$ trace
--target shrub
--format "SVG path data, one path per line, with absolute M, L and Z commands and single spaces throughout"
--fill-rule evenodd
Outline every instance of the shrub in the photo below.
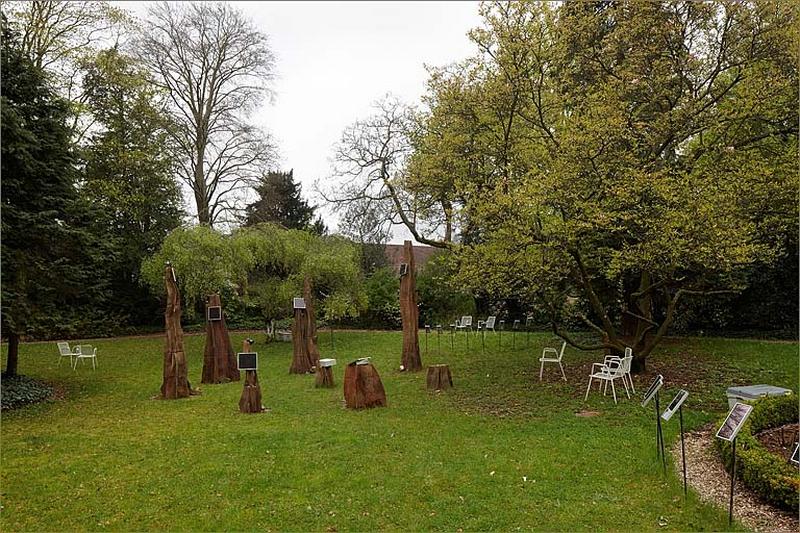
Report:
M 53 388 L 44 383 L 29 377 L 19 375 L 12 377 L 4 377 L 0 389 L 0 410 L 12 409 L 26 404 L 39 402 L 45 400 L 51 396 L 53 392 Z
M 753 411 L 737 437 L 737 475 L 744 483 L 766 501 L 785 510 L 796 511 L 799 503 L 800 477 L 796 468 L 763 447 L 755 436 L 758 432 L 798 421 L 798 395 L 787 396 L 764 398 L 755 403 Z M 726 468 L 731 471 L 732 452 L 730 443 L 717 439 L 716 443 Z

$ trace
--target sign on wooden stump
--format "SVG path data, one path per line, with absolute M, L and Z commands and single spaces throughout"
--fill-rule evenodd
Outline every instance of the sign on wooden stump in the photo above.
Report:
M 796 464 L 800 465 L 800 443 L 796 443 L 793 451 L 790 457 L 790 462 Z
M 258 370 L 257 356 L 257 352 L 241 352 L 237 354 L 237 366 L 240 371 L 254 370 Z
M 208 306 L 207 309 L 207 321 L 218 321 L 222 319 L 222 311 L 221 306 Z
M 293 309 L 306 309 L 306 305 L 305 300 L 304 298 L 298 298 L 293 298 Z

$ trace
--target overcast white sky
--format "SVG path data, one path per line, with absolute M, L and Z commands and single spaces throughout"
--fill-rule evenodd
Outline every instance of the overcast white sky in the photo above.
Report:
M 277 78 L 274 83 L 275 103 L 265 105 L 253 118 L 254 122 L 268 130 L 278 142 L 284 169 L 294 168 L 294 177 L 300 180 L 306 197 L 312 196 L 313 181 L 329 176 L 332 148 L 348 124 L 370 113 L 370 104 L 390 92 L 406 102 L 416 102 L 424 91 L 427 75 L 424 65 L 441 65 L 462 59 L 475 51 L 465 34 L 479 23 L 478 2 L 231 2 L 250 17 L 260 29 L 268 35 L 276 58 Z M 140 2 L 127 5 L 139 15 L 146 9 Z M 408 233 L 398 229 L 391 242 L 400 242 Z M 324 213 L 327 223 L 332 227 L 334 220 L 329 213 Z

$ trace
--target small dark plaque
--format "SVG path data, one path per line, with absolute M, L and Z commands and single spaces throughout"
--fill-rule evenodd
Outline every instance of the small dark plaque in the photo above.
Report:
M 645 393 L 643 397 L 642 404 L 641 402 L 642 407 L 646 406 L 649 402 L 663 385 L 663 376 L 660 374 L 656 376 L 656 377 L 648 389 Z
M 728 415 L 722 425 L 717 432 L 716 437 L 730 442 L 734 439 L 749 416 L 753 408 L 751 405 L 737 402 L 731 409 Z
M 296 309 L 306 309 L 306 304 L 304 298 L 294 298 L 293 301 L 293 308 Z
M 400 276 L 404 276 L 408 274 L 408 264 L 406 263 L 401 263 L 400 265 L 399 272 Z
M 237 365 L 239 370 L 257 370 L 258 367 L 257 362 L 257 352 L 242 352 L 237 354 Z
M 796 443 L 792 454 L 790 457 L 790 462 L 796 464 L 800 465 L 800 443 Z
M 667 422 L 681 406 L 685 401 L 688 396 L 688 391 L 681 389 L 674 398 L 661 416 Z
M 222 318 L 222 313 L 221 306 L 208 306 L 207 309 L 207 321 L 220 321 Z

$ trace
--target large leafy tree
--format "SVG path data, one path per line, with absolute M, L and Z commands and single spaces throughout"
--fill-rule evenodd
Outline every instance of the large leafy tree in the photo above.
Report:
M 742 290 L 749 267 L 773 264 L 785 251 L 787 239 L 773 236 L 794 233 L 797 216 L 797 55 L 792 32 L 797 23 L 792 7 L 780 2 L 567 2 L 560 4 L 528 2 L 482 4 L 483 25 L 470 33 L 479 53 L 469 61 L 434 71 L 419 128 L 409 138 L 413 148 L 403 153 L 405 164 L 383 186 L 403 187 L 411 206 L 441 192 L 458 212 L 452 215 L 462 231 L 461 243 L 424 241 L 459 251 L 459 278 L 478 292 L 526 300 L 545 309 L 556 332 L 577 348 L 618 351 L 633 346 L 637 371 L 667 331 L 686 301 Z M 578 320 L 597 334 L 597 342 L 580 342 L 564 327 L 568 319 Z M 380 163 L 373 175 L 384 178 Z
M 101 209 L 102 215 L 97 222 L 105 236 L 116 244 L 118 252 L 110 274 L 115 305 L 138 323 L 157 317 L 158 301 L 146 291 L 140 281 L 140 266 L 143 259 L 154 253 L 167 234 L 181 223 L 181 191 L 172 176 L 173 161 L 168 140 L 164 96 L 149 81 L 145 71 L 133 58 L 124 54 L 115 46 L 99 53 L 84 65 L 84 86 L 88 110 L 96 120 L 96 125 L 83 152 L 84 166 L 81 194 Z
M 17 371 L 19 340 L 35 328 L 55 324 L 65 313 L 74 312 L 88 302 L 100 302 L 104 293 L 104 277 L 97 274 L 100 259 L 112 254 L 85 229 L 95 214 L 77 192 L 74 154 L 71 149 L 68 103 L 54 93 L 43 71 L 37 67 L 21 46 L 19 36 L 10 30 L 2 17 L 2 102 L 0 109 L 2 116 L 2 310 L 3 333 L 10 341 L 5 375 L 15 375 Z

